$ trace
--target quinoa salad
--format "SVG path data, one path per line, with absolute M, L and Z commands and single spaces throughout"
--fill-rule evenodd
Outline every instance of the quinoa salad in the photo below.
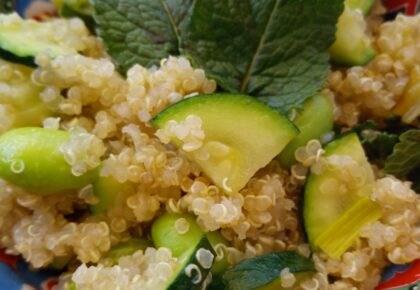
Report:
M 215 290 L 326 289 L 337 290 L 377 288 L 385 267 L 415 262 L 420 256 L 420 16 L 399 15 L 392 21 L 384 21 L 385 10 L 380 1 L 334 0 L 241 1 L 201 0 L 158 1 L 132 0 L 56 0 L 57 15 L 34 20 L 0 10 L 0 246 L 7 254 L 21 256 L 33 270 L 54 269 L 59 277 L 54 290 L 206 289 Z

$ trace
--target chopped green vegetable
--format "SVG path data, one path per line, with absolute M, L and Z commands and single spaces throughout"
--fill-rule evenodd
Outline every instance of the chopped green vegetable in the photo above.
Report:
M 191 245 L 206 236 L 214 249 L 218 251 L 222 250 L 224 255 L 223 259 L 217 261 L 216 256 L 213 266 L 211 270 L 213 274 L 218 274 L 224 271 L 228 267 L 226 250 L 218 249 L 218 244 L 228 245 L 228 243 L 222 236 L 219 231 L 203 233 L 194 216 L 189 214 L 172 214 L 166 213 L 158 218 L 152 225 L 151 233 L 153 242 L 156 248 L 163 247 L 169 248 L 172 252 L 173 256 L 178 257 L 190 249 Z
M 404 178 L 413 173 L 420 170 L 420 128 L 415 130 L 410 130 L 404 133 L 399 137 L 400 141 L 394 148 L 393 153 L 387 158 L 384 169 L 386 173 L 392 174 L 400 178 Z
M 272 253 L 241 261 L 232 268 L 227 270 L 223 276 L 223 279 L 226 286 L 225 290 L 254 290 L 267 285 L 278 279 L 281 271 L 286 268 L 292 273 L 315 272 L 315 268 L 311 259 L 303 257 L 295 252 L 281 252 L 277 253 Z
M 94 0 L 96 14 L 97 30 L 118 67 L 124 74 L 135 62 L 147 66 L 156 64 L 169 55 L 183 54 L 191 58 L 194 63 L 203 68 L 209 76 L 215 78 L 220 86 L 230 92 L 250 94 L 261 99 L 286 114 L 291 107 L 300 107 L 306 99 L 318 92 L 323 86 L 329 67 L 329 58 L 328 49 L 335 40 L 335 24 L 344 7 L 341 0 L 253 0 L 249 1 L 199 0 L 158 1 L 112 0 Z
M 205 235 L 197 223 L 194 216 L 187 214 L 172 214 L 166 213 L 158 218 L 152 225 L 151 232 L 153 242 L 156 248 L 163 247 L 169 248 L 171 251 L 173 256 L 178 257 L 180 256 L 189 249 L 190 249 L 191 245 L 196 243 Z
M 320 139 L 326 133 L 331 131 L 333 127 L 334 111 L 331 103 L 324 95 L 315 95 L 306 101 L 302 111 L 297 113 L 297 116 L 293 119 L 293 123 L 297 126 L 300 132 L 285 148 L 278 157 L 278 159 L 282 167 L 288 168 L 296 162 L 294 154 L 297 148 L 305 145 L 310 139 Z
M 97 24 L 97 32 L 104 42 L 107 48 L 108 52 L 113 58 L 119 70 L 124 73 L 135 64 L 141 64 L 148 67 L 152 65 L 158 65 L 162 59 L 171 55 L 175 55 L 179 54 L 179 44 L 180 28 L 186 16 L 192 0 L 178 0 L 172 1 L 164 0 L 160 1 L 140 0 L 93 0 L 93 4 L 95 9 L 94 18 Z
M 39 194 L 50 194 L 72 189 L 79 189 L 91 183 L 97 178 L 97 174 L 96 170 L 90 171 L 80 176 L 73 176 L 70 165 L 64 160 L 64 155 L 60 150 L 60 146 L 70 138 L 69 132 L 42 128 L 19 128 L 8 131 L 0 136 L 0 177 L 31 192 Z
M 224 247 L 223 246 L 228 246 L 229 244 L 227 240 L 221 235 L 220 231 L 214 231 L 212 232 L 208 232 L 206 235 L 213 248 L 215 249 L 216 253 L 221 252 L 223 252 L 223 257 L 219 260 L 218 261 L 216 257 L 212 268 L 211 271 L 213 275 L 219 274 L 225 271 L 228 267 L 229 266 L 227 258 L 228 253 Z M 220 247 L 219 245 L 224 245 L 222 246 Z
M 51 111 L 47 107 L 40 99 L 40 94 L 43 88 L 35 85 L 31 80 L 31 74 L 33 69 L 29 67 L 17 64 L 11 64 L 6 64 L 12 67 L 15 71 L 20 73 L 20 79 L 7 81 L 2 83 L 9 89 L 0 92 L 0 104 L 9 106 L 13 120 L 11 127 L 13 128 L 33 126 L 41 126 L 44 119 L 53 115 Z
M 326 146 L 324 157 L 329 158 L 334 158 L 335 162 L 326 166 L 322 172 L 315 172 L 312 167 L 305 185 L 303 212 L 305 229 L 310 243 L 313 249 L 321 248 L 332 257 L 339 257 L 358 236 L 362 225 L 380 218 L 380 210 L 368 201 L 362 202 L 365 198 L 369 198 L 374 188 L 374 175 L 370 165 L 366 158 L 363 148 L 356 134 L 352 133 L 337 138 Z M 353 211 L 367 213 L 369 215 L 355 215 Z
M 352 206 L 331 225 L 326 229 L 315 239 L 314 244 L 315 246 L 320 248 L 331 257 L 338 258 L 348 249 L 359 236 L 359 232 L 362 227 L 367 224 L 378 220 L 382 214 L 380 206 L 374 202 L 369 197 L 365 197 L 360 199 Z
M 118 264 L 119 259 L 124 256 L 129 256 L 133 254 L 137 251 L 140 250 L 144 250 L 148 247 L 153 247 L 152 242 L 143 238 L 130 238 L 129 240 L 118 244 L 112 247 L 110 251 L 107 253 L 105 257 L 113 260 L 114 264 Z
M 340 17 L 337 24 L 336 40 L 330 49 L 331 58 L 335 63 L 348 66 L 354 66 L 356 65 L 361 66 L 366 64 L 375 57 L 376 52 L 372 45 L 369 37 L 366 33 L 366 23 L 364 18 L 360 11 L 352 9 L 346 6 L 344 12 Z
M 195 154 L 197 150 L 190 152 L 185 152 L 186 156 L 195 161 L 213 182 L 227 192 L 237 192 L 243 188 L 256 171 L 268 164 L 274 157 L 278 155 L 291 139 L 297 135 L 298 130 L 288 119 L 277 111 L 254 98 L 243 95 L 221 94 L 195 96 L 181 101 L 171 106 L 154 117 L 151 122 L 154 127 L 165 130 L 168 124 L 175 122 L 185 122 L 189 116 L 195 116 L 200 118 L 202 123 L 201 129 L 205 136 L 199 149 L 208 154 L 208 158 L 201 158 Z M 177 138 L 171 138 L 171 143 L 183 148 L 183 143 Z M 264 140 L 264 142 L 255 142 L 255 140 Z
M 181 264 L 177 272 L 173 275 L 173 279 L 169 281 L 164 289 L 169 290 L 198 290 L 205 289 L 204 284 L 208 283 L 208 275 L 210 275 L 210 269 L 214 260 L 215 253 L 207 238 L 205 236 L 197 242 L 191 242 L 189 245 L 189 249 L 178 258 Z
M 10 14 L 0 14 L 0 57 L 7 60 L 20 63 L 31 66 L 34 66 L 34 57 L 43 52 L 48 52 L 53 58 L 62 55 L 76 55 L 81 46 L 74 46 L 74 42 L 64 42 L 54 36 L 54 34 L 49 31 L 56 28 L 58 24 L 55 22 L 60 20 L 51 20 L 43 22 L 39 22 L 32 19 L 23 19 L 16 13 Z

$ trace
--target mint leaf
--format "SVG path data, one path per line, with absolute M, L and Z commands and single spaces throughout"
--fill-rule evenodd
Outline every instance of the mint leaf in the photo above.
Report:
M 160 60 L 169 56 L 179 54 L 178 47 L 179 45 L 178 40 L 181 28 L 188 14 L 188 10 L 193 0 L 92 0 L 95 9 L 94 18 L 97 25 L 97 32 L 104 42 L 107 49 L 117 66 L 120 72 L 125 73 L 129 68 L 135 64 L 140 64 L 147 67 L 159 64 Z
M 147 67 L 159 63 L 160 59 L 181 53 L 189 56 L 196 65 L 205 69 L 208 76 L 216 79 L 221 87 L 228 91 L 246 93 L 259 98 L 283 112 L 287 112 L 291 107 L 300 107 L 305 100 L 317 92 L 323 85 L 329 69 L 329 58 L 328 49 L 335 39 L 336 22 L 343 9 L 343 0 L 159 0 L 92 0 L 96 11 L 94 17 L 97 24 L 97 33 L 101 37 L 120 72 L 124 73 L 133 65 L 137 63 Z
M 400 178 L 404 178 L 420 170 L 420 128 L 415 130 L 410 130 L 404 133 L 400 137 L 400 143 L 396 144 L 394 148 L 393 153 L 387 158 L 384 169 L 386 173 L 388 173 Z
M 361 141 L 366 154 L 369 160 L 370 161 L 378 165 L 383 166 L 385 160 L 393 151 L 394 145 L 398 143 L 398 135 L 390 134 L 386 132 L 374 132 L 377 134 L 369 135 L 365 135 L 363 131 Z
M 226 286 L 225 290 L 249 290 L 258 288 L 266 285 L 279 278 L 281 270 L 288 268 L 291 273 L 308 272 L 314 272 L 315 268 L 312 261 L 309 259 L 301 256 L 295 252 L 282 252 L 278 253 L 271 253 L 242 261 L 234 266 L 233 268 L 227 270 L 223 276 L 224 281 Z
M 384 122 L 380 124 L 372 120 L 368 120 L 365 122 L 354 126 L 350 131 L 357 133 L 363 146 L 369 161 L 383 168 L 386 160 L 393 152 L 394 147 L 399 141 L 399 136 L 410 130 L 417 129 L 413 126 L 402 122 L 400 117 L 395 116 L 385 118 Z M 408 179 L 415 180 L 410 178 Z
M 366 154 L 370 162 L 374 163 L 382 167 L 384 166 L 385 159 L 392 153 L 394 146 L 399 142 L 397 134 L 387 132 L 387 128 L 379 128 L 379 126 L 374 120 L 368 120 L 365 122 L 357 125 L 352 128 L 351 131 L 357 133 L 360 139 Z
M 322 87 L 329 69 L 329 58 L 328 49 L 335 39 L 335 24 L 343 9 L 343 0 L 243 0 L 239 1 L 211 0 L 196 0 L 193 5 L 190 21 L 182 35 L 182 51 L 193 59 L 197 65 L 205 69 L 206 73 L 217 80 L 219 85 L 230 92 L 246 93 L 259 98 L 283 112 L 287 112 L 290 108 L 301 106 L 306 99 L 314 94 Z

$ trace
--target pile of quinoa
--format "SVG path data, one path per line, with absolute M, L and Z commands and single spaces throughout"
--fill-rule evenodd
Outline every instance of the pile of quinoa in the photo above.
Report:
M 98 40 L 91 36 L 80 20 L 56 20 L 63 38 L 74 40 L 84 53 L 51 58 L 45 53 L 38 55 L 36 61 L 38 68 L 33 71 L 30 79 L 40 90 L 40 98 L 56 116 L 43 119 L 44 127 L 71 131 L 71 139 L 60 148 L 75 175 L 80 175 L 102 163 L 101 176 L 111 176 L 119 182 L 128 184 L 110 209 L 100 214 L 90 216 L 88 206 L 98 202 L 91 185 L 65 195 L 53 196 L 33 195 L 0 179 L 0 247 L 10 254 L 20 255 L 35 268 L 49 267 L 59 259 L 70 259 L 69 273 L 64 273 L 54 290 L 65 289 L 72 280 L 79 289 L 157 289 L 169 279 L 178 263 L 169 250 L 149 248 L 120 259 L 119 264 L 111 265 L 104 257 L 111 247 L 132 237 L 147 237 L 150 224 L 164 212 L 193 213 L 204 232 L 219 230 L 230 243 L 224 248 L 231 266 L 244 259 L 275 251 L 295 250 L 314 261 L 317 271 L 312 277 L 299 281 L 286 269 L 280 273 L 282 285 L 291 289 L 372 289 L 378 284 L 382 270 L 391 263 L 404 264 L 420 258 L 420 195 L 410 189 L 410 183 L 388 176 L 376 167 L 374 189 L 370 197 L 380 205 L 384 215 L 377 221 L 362 228 L 359 239 L 338 259 L 332 259 L 322 252 L 312 253 L 304 237 L 299 209 L 300 199 L 308 169 L 322 171 L 323 164 L 335 161 L 324 157 L 321 143 L 313 139 L 296 152 L 298 163 L 289 170 L 282 169 L 275 160 L 257 172 L 243 189 L 234 194 L 214 185 L 183 152 L 194 152 L 205 155 L 201 148 L 204 135 L 195 116 L 157 132 L 147 123 L 153 116 L 177 101 L 199 94 L 213 93 L 216 89 L 215 81 L 207 78 L 203 69 L 193 68 L 186 58 L 170 57 L 162 60 L 159 67 L 145 68 L 139 65 L 132 66 L 125 78 L 119 74 Z M 390 114 L 403 93 L 412 70 L 420 66 L 420 16 L 410 17 L 399 15 L 394 21 L 381 24 L 373 21 L 372 35 L 378 54 L 367 66 L 331 69 L 324 92 L 334 104 L 336 122 L 350 127 L 367 118 L 380 119 Z M 0 95 L 8 95 L 7 83 L 27 80 L 18 69 L 5 62 L 0 62 Z M 13 112 L 0 104 L 0 133 L 12 126 Z M 169 144 L 169 137 L 182 135 L 183 146 L 179 149 Z

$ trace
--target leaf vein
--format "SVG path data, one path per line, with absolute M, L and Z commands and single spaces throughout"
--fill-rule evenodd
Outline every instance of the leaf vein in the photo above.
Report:
M 280 4 L 281 0 L 276 0 L 276 2 L 270 14 L 270 16 L 266 26 L 260 40 L 255 53 L 246 72 L 245 76 L 241 85 L 240 92 L 242 93 L 246 92 L 247 86 L 251 77 L 253 67 L 254 67 L 258 57 L 260 51 L 263 47 L 265 41 L 265 37 L 268 30 L 273 20 L 278 7 Z

